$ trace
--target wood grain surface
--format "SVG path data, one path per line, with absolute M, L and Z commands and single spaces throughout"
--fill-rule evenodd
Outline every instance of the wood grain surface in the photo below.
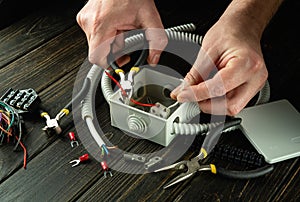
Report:
M 191 178 L 169 189 L 163 189 L 164 184 L 173 178 L 177 173 L 173 171 L 156 173 L 150 172 L 144 172 L 138 173 L 144 167 L 140 165 L 134 167 L 120 156 L 111 160 L 109 166 L 118 167 L 127 172 L 112 170 L 113 176 L 105 178 L 97 156 L 90 153 L 90 161 L 71 168 L 70 161 L 76 159 L 85 153 L 89 153 L 88 148 L 96 143 L 90 143 L 91 138 L 88 134 L 77 139 L 79 143 L 78 147 L 71 147 L 67 132 L 84 133 L 88 130 L 83 122 L 76 121 L 81 112 L 74 108 L 74 114 L 65 117 L 61 122 L 63 130 L 62 134 L 58 135 L 47 136 L 42 129 L 45 125 L 45 121 L 37 112 L 24 117 L 26 132 L 23 141 L 28 151 L 27 168 L 23 169 L 23 150 L 13 151 L 13 146 L 8 144 L 0 145 L 0 201 L 102 201 L 237 201 L 300 201 L 300 158 L 294 158 L 275 164 L 272 172 L 264 176 L 253 179 L 240 180 L 227 178 L 207 172 L 202 172 Z M 41 108 L 54 117 L 71 99 L 75 88 L 81 87 L 80 81 L 85 75 L 79 75 L 83 65 L 86 61 L 88 48 L 85 35 L 76 22 L 76 14 L 83 5 L 84 1 L 53 2 L 49 8 L 42 7 L 0 30 L 0 96 L 9 88 L 19 89 L 34 88 L 41 98 Z M 299 37 L 300 33 L 296 26 L 300 17 L 299 13 L 300 3 L 295 0 L 286 0 L 265 31 L 262 40 L 262 48 L 269 73 L 269 80 L 271 88 L 271 101 L 286 98 L 299 110 L 300 106 L 300 95 L 298 86 L 300 61 L 299 52 Z M 201 6 L 196 7 L 194 2 L 179 1 L 175 3 L 170 1 L 156 2 L 165 26 L 169 27 L 192 22 L 197 26 L 196 33 L 203 34 L 209 29 L 222 13 L 230 1 L 215 1 L 203 2 Z M 105 134 L 106 139 L 126 152 L 139 153 L 148 153 L 159 151 L 163 147 L 147 140 L 131 137 L 111 125 L 109 106 L 105 100 L 99 87 L 96 92 L 96 100 L 95 111 L 98 123 Z M 219 144 L 229 144 L 255 151 L 241 131 L 237 130 L 223 134 Z M 206 161 L 229 168 L 240 169 L 247 169 L 247 166 L 239 165 L 210 156 Z M 180 158 L 187 159 L 198 153 L 199 142 L 195 142 Z M 169 60 L 167 55 L 163 55 L 162 63 L 176 63 L 177 67 L 185 73 L 179 62 Z M 169 152 L 177 148 L 175 144 L 170 146 Z M 184 141 L 184 137 L 178 137 L 177 141 Z M 194 140 L 200 141 L 204 139 L 199 137 Z

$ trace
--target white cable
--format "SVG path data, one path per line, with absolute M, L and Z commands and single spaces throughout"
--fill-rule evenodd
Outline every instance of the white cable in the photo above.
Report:
M 87 128 L 88 127 L 91 134 L 96 142 L 100 148 L 104 145 L 105 145 L 105 144 L 103 140 L 98 132 L 95 127 L 93 121 L 91 117 L 86 117 L 85 120 L 87 124 Z

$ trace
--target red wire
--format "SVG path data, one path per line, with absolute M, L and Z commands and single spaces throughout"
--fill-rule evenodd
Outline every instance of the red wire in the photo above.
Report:
M 105 70 L 106 75 L 116 83 L 116 84 L 121 90 L 123 94 L 127 94 L 126 93 L 120 84 L 111 74 L 106 71 Z
M 125 91 L 117 80 L 110 74 L 106 71 L 105 70 L 106 75 L 115 82 L 117 86 L 121 89 L 122 93 L 126 95 L 126 92 Z M 148 107 L 151 107 L 156 105 L 154 104 L 148 104 L 139 102 L 131 98 L 130 101 L 137 105 Z
M 148 104 L 139 102 L 133 99 L 131 99 L 129 100 L 135 104 L 142 106 L 149 107 L 155 106 L 155 104 Z
M 23 165 L 23 168 L 26 169 L 27 159 L 27 152 L 26 148 L 21 141 L 19 143 L 23 149 L 24 153 L 24 158 L 23 163 L 24 161 Z M 18 142 L 19 139 L 16 135 L 15 137 L 17 140 Z

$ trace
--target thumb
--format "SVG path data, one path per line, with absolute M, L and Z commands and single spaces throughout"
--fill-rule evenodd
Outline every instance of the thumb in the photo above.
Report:
M 178 87 L 174 89 L 171 93 L 171 98 L 176 99 L 179 101 L 184 100 L 188 100 L 186 99 L 185 99 L 185 95 L 194 93 L 189 89 L 193 86 L 197 85 L 204 81 L 209 77 L 213 70 L 214 70 L 218 71 L 214 63 L 205 51 L 204 49 L 200 49 L 197 58 L 189 72 L 186 75 L 184 79 L 184 87 Z M 185 93 L 181 93 L 184 89 Z M 193 95 L 189 95 L 192 96 L 193 98 Z

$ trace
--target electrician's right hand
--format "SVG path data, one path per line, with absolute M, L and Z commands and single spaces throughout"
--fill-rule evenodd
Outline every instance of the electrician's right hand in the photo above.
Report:
M 89 60 L 92 64 L 96 64 L 104 68 L 107 68 L 107 55 L 110 53 L 111 43 L 113 43 L 113 48 L 112 52 L 115 52 L 121 49 L 124 45 L 124 32 L 135 29 L 145 29 L 146 38 L 149 42 L 149 54 L 147 60 L 150 65 L 155 65 L 158 63 L 161 53 L 167 44 L 167 37 L 159 14 L 155 5 L 154 0 L 89 0 L 83 8 L 79 12 L 76 17 L 77 22 L 84 32 L 85 32 L 89 48 Z M 125 56 L 117 60 L 117 61 L 120 66 L 128 62 L 130 58 Z M 149 29 L 151 28 L 160 28 L 158 29 Z

